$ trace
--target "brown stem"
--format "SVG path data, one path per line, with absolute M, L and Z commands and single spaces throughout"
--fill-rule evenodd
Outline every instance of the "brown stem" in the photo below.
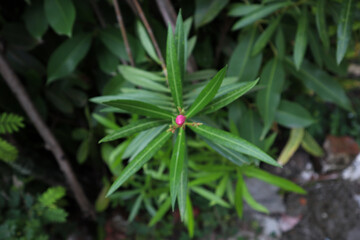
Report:
M 126 51 L 128 55 L 130 62 L 131 66 L 135 66 L 134 59 L 133 61 L 133 56 L 131 50 L 128 40 L 126 31 L 121 13 L 120 8 L 118 4 L 117 0 L 113 0 L 113 4 L 115 9 L 116 14 L 120 29 L 124 40 Z
M 95 0 L 90 0 L 90 2 L 92 6 L 94 13 L 95 11 L 95 15 L 96 15 L 101 27 L 104 28 L 106 27 L 106 23 L 103 17 Z
M 153 33 L 152 29 L 149 24 L 140 5 L 137 0 L 134 0 L 132 1 L 135 6 L 137 12 L 147 31 L 154 46 L 159 59 L 160 59 L 161 65 L 165 74 L 166 75 L 167 75 L 165 63 L 161 51 Z
M 0 54 L 0 72 L 4 79 L 7 84 L 34 125 L 38 132 L 46 143 L 46 147 L 51 151 L 56 159 L 58 164 L 75 196 L 77 202 L 81 209 L 86 215 L 90 215 L 95 220 L 95 212 L 92 206 L 85 195 L 83 190 L 74 173 L 68 159 L 65 154 L 57 140 L 42 119 L 39 114 L 37 110 L 31 100 L 24 87 L 7 62 L 2 54 Z

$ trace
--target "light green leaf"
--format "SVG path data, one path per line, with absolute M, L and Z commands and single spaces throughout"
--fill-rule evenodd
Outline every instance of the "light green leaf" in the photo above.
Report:
M 315 91 L 323 100 L 327 101 L 332 102 L 342 107 L 347 110 L 352 111 L 351 103 L 341 85 L 333 78 L 325 72 L 308 62 L 309 61 L 304 60 L 302 67 L 299 71 L 296 71 L 294 64 L 288 59 L 286 59 L 287 66 L 293 75 L 300 80 L 309 88 Z
M 265 17 L 271 14 L 277 10 L 283 7 L 285 7 L 293 3 L 289 2 L 281 2 L 279 3 L 274 3 L 264 6 L 261 7 L 256 10 L 251 12 L 241 19 L 235 23 L 233 27 L 232 26 L 232 30 L 237 30 L 255 22 L 256 21 Z
M 276 112 L 275 121 L 279 123 L 279 124 L 289 128 L 295 128 L 306 127 L 314 123 L 315 122 L 310 113 L 298 103 L 282 100 Z
M 275 44 L 277 51 L 277 56 L 279 59 L 283 59 L 285 55 L 286 47 L 285 39 L 283 31 L 281 26 L 279 26 L 277 30 L 276 36 L 275 39 Z
M 226 106 L 240 97 L 246 93 L 250 90 L 256 85 L 259 80 L 259 78 L 251 82 L 249 82 L 245 84 L 241 87 L 230 92 L 226 94 L 216 98 L 209 103 L 204 109 L 205 110 L 201 111 L 207 114 L 216 111 L 221 108 Z
M 132 207 L 128 218 L 128 222 L 132 222 L 138 213 L 140 209 L 141 204 L 144 198 L 143 194 L 140 194 L 135 201 Z
M 353 18 L 355 6 L 353 6 L 353 0 L 344 0 L 343 2 L 342 0 L 341 12 L 340 17 L 337 28 L 337 44 L 336 59 L 338 64 L 341 64 L 340 63 L 344 57 L 348 47 L 351 38 L 352 28 Z
M 177 18 L 175 32 L 175 38 L 174 40 L 178 59 L 179 67 L 181 75 L 181 79 L 183 80 L 185 75 L 186 70 L 187 56 L 187 35 L 185 34 L 183 18 L 182 17 L 181 10 L 180 10 Z
M 112 185 L 109 190 L 106 196 L 107 197 L 109 196 L 117 190 L 123 183 L 140 169 L 145 163 L 149 161 L 152 157 L 166 142 L 171 136 L 173 134 L 170 132 L 164 132 L 161 134 L 148 144 L 148 146 L 146 147 L 125 167 L 116 180 Z M 170 205 L 170 200 L 169 203 Z
M 191 73 L 186 74 L 185 77 L 185 81 L 190 82 L 202 80 L 207 80 L 214 76 L 217 72 L 216 70 L 212 69 L 204 69 L 206 70 L 201 70 Z
M 316 157 L 322 157 L 324 156 L 324 152 L 323 150 L 312 136 L 306 131 L 305 131 L 303 139 L 301 143 L 302 148 L 307 152 L 312 155 Z
M 298 22 L 296 35 L 295 40 L 294 52 L 293 56 L 295 65 L 297 70 L 299 70 L 301 66 L 305 53 L 307 46 L 307 34 L 308 20 L 308 16 L 306 8 L 303 8 Z
M 325 48 L 325 49 L 329 49 L 329 44 L 330 46 L 328 33 L 327 31 L 326 16 L 325 14 L 326 0 L 319 0 L 317 1 L 316 10 L 316 14 L 315 14 L 317 30 L 321 40 Z
M 191 186 L 191 190 L 198 194 L 206 199 L 207 199 L 211 202 L 215 202 L 215 203 L 220 205 L 221 206 L 229 208 L 230 206 L 227 202 L 213 193 L 203 188 L 197 186 L 193 186 L 192 188 Z
M 15 161 L 18 155 L 18 150 L 12 145 L 6 141 L 1 138 L 0 139 L 0 160 L 2 160 L 6 162 L 11 162 Z
M 221 198 L 222 198 L 225 193 L 227 185 L 229 181 L 229 174 L 226 174 L 220 181 L 217 187 L 216 188 L 215 195 Z M 211 206 L 214 205 L 215 205 L 215 203 L 213 200 L 210 204 Z
M 178 59 L 176 47 L 174 38 L 171 26 L 169 24 L 168 29 L 167 45 L 166 52 L 166 62 L 168 77 L 168 81 L 172 96 L 176 107 L 180 107 L 181 108 L 183 107 L 182 98 L 182 87 L 181 74 Z
M 99 143 L 111 141 L 121 138 L 129 136 L 136 133 L 165 124 L 165 123 L 169 121 L 165 120 L 151 119 L 143 119 L 134 122 L 117 130 L 116 130 L 110 134 L 100 140 Z
M 150 227 L 154 226 L 157 222 L 161 220 L 168 210 L 170 209 L 171 205 L 171 199 L 169 198 L 167 198 L 165 202 L 161 205 L 155 215 L 150 221 L 148 225 Z
M 193 210 L 192 204 L 190 198 L 188 194 L 186 202 L 187 200 L 186 216 L 185 220 L 188 230 L 189 236 L 192 238 L 194 235 L 194 230 L 195 226 Z
M 91 43 L 91 34 L 80 34 L 69 39 L 64 42 L 54 51 L 50 57 L 47 68 L 47 74 L 48 76 L 47 83 L 50 83 L 56 80 L 67 76 L 73 72 L 76 68 L 80 61 L 84 58 L 88 51 L 90 47 Z
M 95 202 L 95 208 L 96 212 L 102 212 L 106 210 L 109 204 L 110 200 L 110 199 L 105 197 L 106 193 L 108 190 L 110 186 L 109 181 L 105 178 L 103 178 L 103 186 Z
M 249 205 L 252 208 L 257 211 L 265 213 L 269 213 L 268 209 L 264 206 L 256 201 L 252 196 L 249 191 L 241 174 L 238 174 L 238 183 L 241 184 L 242 195 L 244 199 Z
M 192 180 L 189 184 L 189 186 L 190 188 L 194 186 L 209 184 L 215 181 L 221 177 L 223 176 L 223 172 L 217 172 L 213 173 L 207 173 L 199 176 L 194 180 Z
M 144 27 L 140 21 L 136 21 L 136 27 L 138 35 L 138 39 L 139 38 L 142 45 L 149 56 L 156 62 L 160 64 L 161 62 L 158 57 L 155 50 L 151 40 L 148 35 L 145 28 Z
M 53 187 L 49 188 L 43 193 L 39 196 L 38 200 L 43 206 L 50 207 L 54 207 L 57 201 L 63 197 L 65 196 L 66 192 L 65 188 L 60 186 L 56 187 Z
M 279 15 L 277 18 L 271 21 L 265 31 L 259 36 L 254 45 L 252 51 L 251 55 L 254 56 L 261 52 L 266 45 L 269 41 L 273 34 L 277 28 L 279 24 L 282 17 L 282 15 Z
M 179 130 L 173 150 L 171 159 L 170 164 L 170 193 L 172 206 L 172 210 L 174 210 L 175 203 L 177 195 L 180 189 L 179 190 L 181 183 L 181 174 L 182 176 L 183 167 L 185 159 L 186 148 L 185 141 L 185 132 L 183 128 L 180 128 Z
M 285 146 L 282 150 L 280 155 L 278 159 L 278 163 L 282 164 L 280 165 L 284 165 L 288 162 L 295 152 L 299 147 L 303 139 L 304 133 L 304 129 L 302 128 L 293 128 L 292 130 L 291 128 L 290 136 Z
M 42 3 L 37 1 L 38 2 L 34 2 L 29 6 L 27 7 L 25 11 L 24 16 L 25 25 L 27 29 L 32 36 L 37 39 L 41 39 L 43 35 L 46 31 L 48 27 L 48 23 L 46 18 L 45 15 L 44 8 Z
M 75 19 L 76 13 L 72 0 L 45 0 L 44 5 L 45 13 L 47 18 L 50 25 L 54 30 L 54 31 L 60 35 L 64 34 L 70 37 L 72 36 L 72 30 Z
M 195 3 L 196 3 L 195 14 L 195 24 L 196 28 L 198 28 L 205 25 L 213 20 L 221 11 L 227 4 L 229 0 L 196 0 Z
M 130 100 L 115 100 L 111 101 L 106 101 L 102 102 L 103 104 L 122 109 L 127 111 L 133 113 L 146 116 L 164 119 L 170 119 L 174 118 L 174 115 L 169 112 L 165 110 L 161 109 L 154 105 L 138 101 Z
M 102 116 L 98 114 L 94 113 L 93 112 L 92 116 L 95 120 L 105 127 L 113 130 L 118 130 L 120 128 L 119 125 L 116 124 L 114 119 L 109 119 Z
M 242 179 L 240 178 L 238 178 L 238 180 L 236 184 L 235 193 L 235 197 L 234 202 L 235 200 L 235 206 L 237 213 L 240 219 L 243 215 L 243 196 L 242 192 L 243 192 L 242 188 L 243 184 L 242 183 Z
M 225 76 L 227 68 L 227 66 L 226 66 L 217 73 L 213 78 L 205 87 L 198 96 L 190 108 L 186 113 L 186 118 L 190 118 L 194 116 L 200 111 L 213 99 L 221 85 L 222 82 Z
M 257 105 L 260 113 L 264 121 L 264 127 L 261 135 L 261 139 L 263 139 L 271 127 L 275 117 L 276 110 L 278 107 L 280 101 L 280 97 L 285 78 L 285 75 L 282 64 L 278 58 L 274 58 L 269 61 L 265 66 L 261 74 L 260 81 L 260 85 L 265 86 L 265 89 L 261 90 L 257 93 L 256 100 Z
M 288 191 L 297 193 L 302 194 L 306 194 L 306 191 L 302 188 L 296 184 L 291 181 L 288 180 L 269 173 L 265 171 L 255 167 L 251 166 L 247 167 L 246 166 L 242 172 L 246 175 L 246 176 L 256 178 L 263 181 L 276 186 L 280 187 L 280 188 Z
M 249 4 L 239 3 L 235 3 L 230 5 L 228 15 L 234 17 L 238 17 L 242 16 L 247 15 L 252 12 L 261 8 L 263 6 L 259 4 Z
M 228 148 L 239 152 L 256 158 L 269 164 L 276 166 L 280 166 L 275 160 L 265 153 L 260 149 L 254 145 L 241 138 L 224 131 L 209 126 L 203 125 L 199 125 L 201 126 L 195 127 L 190 126 L 191 129 L 198 134 L 214 142 L 224 146 Z
M 182 221 L 186 218 L 187 205 L 188 187 L 188 154 L 186 146 L 185 148 L 185 155 L 184 162 L 182 166 L 180 181 L 180 183 L 178 193 L 178 205 L 179 209 L 180 217 Z

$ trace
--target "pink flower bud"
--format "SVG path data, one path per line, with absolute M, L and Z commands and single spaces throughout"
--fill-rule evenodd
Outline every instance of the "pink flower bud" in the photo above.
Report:
M 179 115 L 177 116 L 175 121 L 178 126 L 181 126 L 185 123 L 186 117 L 182 115 Z

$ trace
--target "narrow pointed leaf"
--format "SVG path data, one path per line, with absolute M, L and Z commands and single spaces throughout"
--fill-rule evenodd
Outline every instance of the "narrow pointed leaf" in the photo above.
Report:
M 99 143 L 111 141 L 121 138 L 129 136 L 138 132 L 162 125 L 168 122 L 167 120 L 151 119 L 143 119 L 134 122 L 115 131 L 100 140 Z
M 91 43 L 91 34 L 81 34 L 71 38 L 67 40 L 63 43 L 54 51 L 50 57 L 47 68 L 47 72 L 48 78 L 47 83 L 49 83 L 66 76 L 73 72 L 76 68 L 80 61 L 84 58 L 88 51 L 90 47 Z
M 153 226 L 158 222 L 159 222 L 170 208 L 171 206 L 171 200 L 169 197 L 159 208 L 155 215 L 150 221 L 148 225 L 149 225 L 149 227 Z
M 242 183 L 240 178 L 238 178 L 238 180 L 236 184 L 235 193 L 235 200 L 234 198 L 235 206 L 236 210 L 239 217 L 240 218 L 242 218 L 243 214 L 243 206 Z
M 205 25 L 213 20 L 227 4 L 229 0 L 196 0 L 195 3 L 196 3 L 195 14 L 195 24 L 196 28 L 198 28 Z
M 303 139 L 301 143 L 302 148 L 307 152 L 312 155 L 316 157 L 322 157 L 324 156 L 324 152 L 323 150 L 312 136 L 306 131 L 305 131 Z
M 351 103 L 341 85 L 332 77 L 322 70 L 308 62 L 304 60 L 302 67 L 299 71 L 296 70 L 294 64 L 288 59 L 286 59 L 286 65 L 292 74 L 306 85 L 310 89 L 314 90 L 323 100 L 332 102 L 342 107 L 347 110 L 352 111 Z
M 26 8 L 24 15 L 25 25 L 30 34 L 37 39 L 41 39 L 43 35 L 46 31 L 48 27 L 48 23 L 46 18 L 45 15 L 43 4 L 40 2 L 33 2 L 31 5 Z
M 252 12 L 262 7 L 262 5 L 258 4 L 248 4 L 240 3 L 230 4 L 228 15 L 234 17 L 238 17 L 242 16 L 247 15 Z
M 170 163 L 170 191 L 172 207 L 173 211 L 177 195 L 179 191 L 180 184 L 183 167 L 185 159 L 186 146 L 185 145 L 185 132 L 183 128 L 180 128 L 177 136 Z
M 253 177 L 268 183 L 279 187 L 282 189 L 292 192 L 303 194 L 307 193 L 306 192 L 305 190 L 296 184 L 291 181 L 288 180 L 269 173 L 265 171 L 255 167 L 251 166 L 252 167 L 246 167 L 242 172 L 248 177 Z
M 196 186 L 194 186 L 190 189 L 194 192 L 207 199 L 212 202 L 216 202 L 214 203 L 221 205 L 219 206 L 227 207 L 227 208 L 231 206 L 225 201 L 224 200 L 213 193 L 203 188 Z
M 275 3 L 264 6 L 256 10 L 251 12 L 247 15 L 235 23 L 233 27 L 232 26 L 232 30 L 237 30 L 255 22 L 256 21 L 265 17 L 279 9 L 283 7 L 285 7 L 293 3 L 289 2 L 281 2 L 279 3 Z
M 296 69 L 300 69 L 301 64 L 302 64 L 306 49 L 307 45 L 307 35 L 308 19 L 307 12 L 306 8 L 303 8 L 301 15 L 298 22 L 297 30 L 295 40 L 294 52 L 293 56 Z
M 256 85 L 259 80 L 259 78 L 255 80 L 247 83 L 243 86 L 230 92 L 226 94 L 216 98 L 208 104 L 205 108 L 203 112 L 207 114 L 216 111 L 221 108 L 226 106 L 240 97 L 246 93 L 250 90 Z
M 198 97 L 196 98 L 194 102 L 190 108 L 186 113 L 186 118 L 190 118 L 194 116 L 206 106 L 214 97 L 219 89 L 224 78 L 226 74 L 227 67 L 225 67 L 219 71 L 200 93 Z
M 180 70 L 181 78 L 183 81 L 185 74 L 187 59 L 187 40 L 184 28 L 184 24 L 182 16 L 181 11 L 180 11 L 177 18 L 175 32 L 175 45 L 177 52 L 179 66 Z
M 128 222 L 132 222 L 138 213 L 140 209 L 141 204 L 143 200 L 143 196 L 141 193 L 135 201 L 131 209 L 131 211 L 128 218 Z
M 277 28 L 282 17 L 280 14 L 277 18 L 272 21 L 263 33 L 259 36 L 254 45 L 252 51 L 251 55 L 254 56 L 261 52 L 266 45 L 269 41 L 273 34 Z
M 249 191 L 241 174 L 238 174 L 238 183 L 241 184 L 242 195 L 245 201 L 247 202 L 250 207 L 257 211 L 265 213 L 269 213 L 269 210 L 264 206 L 256 201 L 252 196 Z
M 265 89 L 261 90 L 257 93 L 256 100 L 257 105 L 259 109 L 260 114 L 264 121 L 264 127 L 261 135 L 261 139 L 263 139 L 271 127 L 275 117 L 276 110 L 280 102 L 280 97 L 284 81 L 285 75 L 282 64 L 278 58 L 274 58 L 267 63 L 264 68 L 261 74 L 260 81 L 260 85 L 265 86 Z
M 216 195 L 221 198 L 222 198 L 225 193 L 227 185 L 229 181 L 229 174 L 226 174 L 221 180 L 218 185 L 216 189 L 215 194 Z M 213 200 L 210 204 L 211 206 L 214 205 L 215 205 L 215 203 Z
M 286 101 L 287 100 L 282 100 L 276 112 L 275 121 L 279 123 L 281 125 L 290 128 L 296 128 L 307 127 L 315 122 L 310 113 L 298 103 Z
M 340 64 L 346 53 L 351 37 L 353 18 L 355 6 L 353 6 L 353 0 L 344 0 L 342 3 L 340 17 L 337 30 L 337 44 L 336 59 L 338 64 Z
M 288 162 L 295 152 L 299 147 L 303 139 L 304 133 L 304 129 L 302 128 L 293 128 L 292 130 L 291 128 L 290 136 L 278 159 L 278 163 L 282 165 L 284 165 Z
M 194 127 L 190 126 L 191 129 L 198 134 L 214 142 L 224 146 L 228 148 L 239 152 L 256 158 L 269 164 L 276 166 L 280 166 L 275 160 L 265 153 L 260 149 L 254 145 L 239 137 L 219 129 L 204 125 L 197 126 L 199 127 Z
M 317 30 L 320 38 L 325 48 L 325 49 L 329 49 L 329 38 L 327 30 L 326 18 L 325 14 L 326 0 L 318 0 L 317 3 L 316 14 L 315 14 Z
M 180 217 L 182 221 L 186 218 L 187 205 L 188 187 L 188 154 L 186 146 L 185 148 L 185 154 L 184 163 L 183 163 L 181 172 L 179 188 L 178 193 L 178 205 L 179 209 Z
M 181 107 L 182 109 L 182 87 L 181 74 L 179 64 L 175 42 L 172 29 L 170 25 L 169 24 L 168 31 L 167 43 L 166 54 L 166 62 L 168 78 L 169 85 L 174 102 L 176 107 Z
M 308 40 L 310 49 L 315 61 L 320 68 L 323 66 L 323 61 L 321 51 L 321 45 L 319 40 L 318 39 L 318 38 L 312 29 L 308 28 Z
M 140 21 L 137 21 L 136 24 L 137 33 L 140 41 L 146 52 L 154 61 L 160 64 L 161 61 L 159 59 L 157 55 L 154 47 L 152 43 L 150 38 L 147 33 L 146 30 Z
M 44 5 L 45 13 L 49 23 L 56 33 L 66 35 L 70 37 L 72 36 L 72 30 L 75 19 L 76 11 L 74 6 L 72 0 L 45 0 Z
M 153 117 L 163 119 L 170 119 L 174 118 L 174 115 L 167 111 L 159 108 L 154 105 L 138 101 L 130 100 L 115 100 L 111 101 L 103 101 L 102 104 L 103 104 L 118 108 L 125 110 L 129 112 L 145 116 Z
M 194 219 L 194 214 L 192 205 L 191 200 L 188 194 L 187 196 L 186 203 L 187 207 L 186 212 L 186 216 L 185 220 L 188 230 L 189 236 L 192 238 L 194 235 L 195 224 Z
M 149 161 L 152 157 L 166 142 L 171 136 L 173 134 L 170 132 L 163 132 L 151 142 L 127 165 L 116 180 L 112 185 L 109 190 L 106 196 L 108 197 L 110 195 L 116 191 L 123 183 L 140 169 L 145 163 Z M 170 200 L 169 203 L 170 205 Z

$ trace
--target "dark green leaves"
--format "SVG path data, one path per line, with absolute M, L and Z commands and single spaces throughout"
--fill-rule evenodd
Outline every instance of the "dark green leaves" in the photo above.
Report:
M 186 69 L 187 57 L 188 54 L 187 49 L 187 35 L 185 32 L 185 26 L 182 18 L 181 11 L 180 11 L 177 18 L 175 33 L 175 38 L 174 40 L 175 46 L 177 50 L 178 61 L 181 75 L 181 79 L 184 80 L 185 73 Z
M 48 27 L 48 23 L 45 14 L 43 5 L 39 2 L 35 1 L 26 10 L 24 15 L 24 19 L 27 30 L 31 33 L 31 35 L 37 39 L 41 39 L 43 35 L 46 31 Z
M 265 153 L 260 149 L 252 144 L 241 138 L 224 131 L 206 125 L 202 125 L 197 127 L 190 127 L 193 131 L 202 136 L 214 142 L 236 151 L 256 158 L 269 164 L 276 166 L 280 166 L 276 161 Z
M 227 4 L 229 0 L 196 0 L 195 19 L 195 25 L 197 28 L 206 24 L 212 21 L 226 5 Z
M 348 45 L 350 41 L 352 28 L 353 16 L 354 8 L 353 4 L 354 0 L 345 0 L 342 2 L 340 18 L 338 23 L 337 36 L 337 43 L 336 60 L 339 65 L 345 55 Z
M 168 122 L 169 121 L 164 120 L 152 119 L 143 119 L 134 122 L 126 126 L 119 129 L 108 135 L 99 141 L 99 143 L 111 141 L 121 138 L 129 136 L 132 134 L 149 129 L 155 127 L 162 125 Z
M 269 25 L 266 29 L 259 37 L 253 47 L 251 56 L 254 56 L 261 52 L 266 45 L 270 39 L 274 32 L 277 28 L 282 17 L 281 15 L 275 19 L 271 21 Z
M 140 169 L 146 162 L 150 160 L 153 155 L 162 147 L 171 136 L 173 134 L 170 132 L 164 132 L 161 134 L 148 144 L 148 146 L 143 149 L 124 169 L 116 180 L 112 185 L 109 190 L 107 194 L 107 196 L 111 195 L 114 192 L 130 177 Z
M 300 105 L 299 104 L 283 100 L 280 104 L 280 105 L 276 113 L 275 121 L 279 123 L 279 124 L 289 128 L 295 128 L 306 127 L 314 123 L 314 120 L 308 111 Z
M 75 13 L 75 8 L 71 0 L 45 0 L 44 5 L 45 9 L 45 13 L 49 23 L 54 30 L 56 32 L 61 35 L 62 34 L 66 35 L 70 37 L 72 36 L 72 30 L 75 19 L 76 11 Z
M 181 74 L 179 66 L 178 57 L 173 34 L 171 26 L 169 24 L 168 31 L 167 45 L 166 52 L 166 63 L 168 76 L 168 80 L 173 99 L 176 107 L 181 107 L 182 109 L 182 89 Z
M 320 39 L 324 45 L 325 49 L 329 49 L 329 36 L 328 36 L 326 20 L 325 11 L 326 0 L 318 0 L 317 3 L 316 16 L 315 14 L 316 20 L 316 24 Z
M 63 43 L 54 51 L 49 60 L 47 68 L 47 72 L 48 78 L 47 83 L 49 83 L 66 76 L 73 72 L 76 68 L 79 62 L 84 58 L 88 51 L 90 47 L 91 43 L 91 34 L 81 34 L 67 40 Z
M 213 99 L 217 92 L 224 78 L 226 73 L 227 67 L 225 67 L 219 71 L 213 78 L 205 87 L 201 92 L 194 102 L 190 108 L 186 113 L 186 117 L 189 118 L 193 117 L 194 115 L 200 111 Z
M 308 19 L 307 12 L 306 8 L 303 8 L 300 18 L 299 18 L 297 30 L 295 39 L 294 54 L 293 56 L 295 65 L 297 69 L 299 69 L 302 63 L 305 53 L 307 45 L 307 31 Z
M 141 115 L 146 116 L 164 119 L 169 119 L 171 120 L 174 116 L 169 112 L 161 109 L 153 105 L 146 103 L 138 101 L 130 100 L 114 100 L 112 101 L 106 101 L 102 102 L 102 103 L 107 105 L 125 110 L 129 112 Z
M 185 140 L 185 132 L 183 128 L 180 128 L 177 136 L 172 155 L 170 165 L 170 193 L 171 197 L 172 209 L 174 209 L 174 207 L 177 195 L 180 189 L 179 189 L 182 184 L 181 183 L 181 176 L 182 174 L 186 151 Z

